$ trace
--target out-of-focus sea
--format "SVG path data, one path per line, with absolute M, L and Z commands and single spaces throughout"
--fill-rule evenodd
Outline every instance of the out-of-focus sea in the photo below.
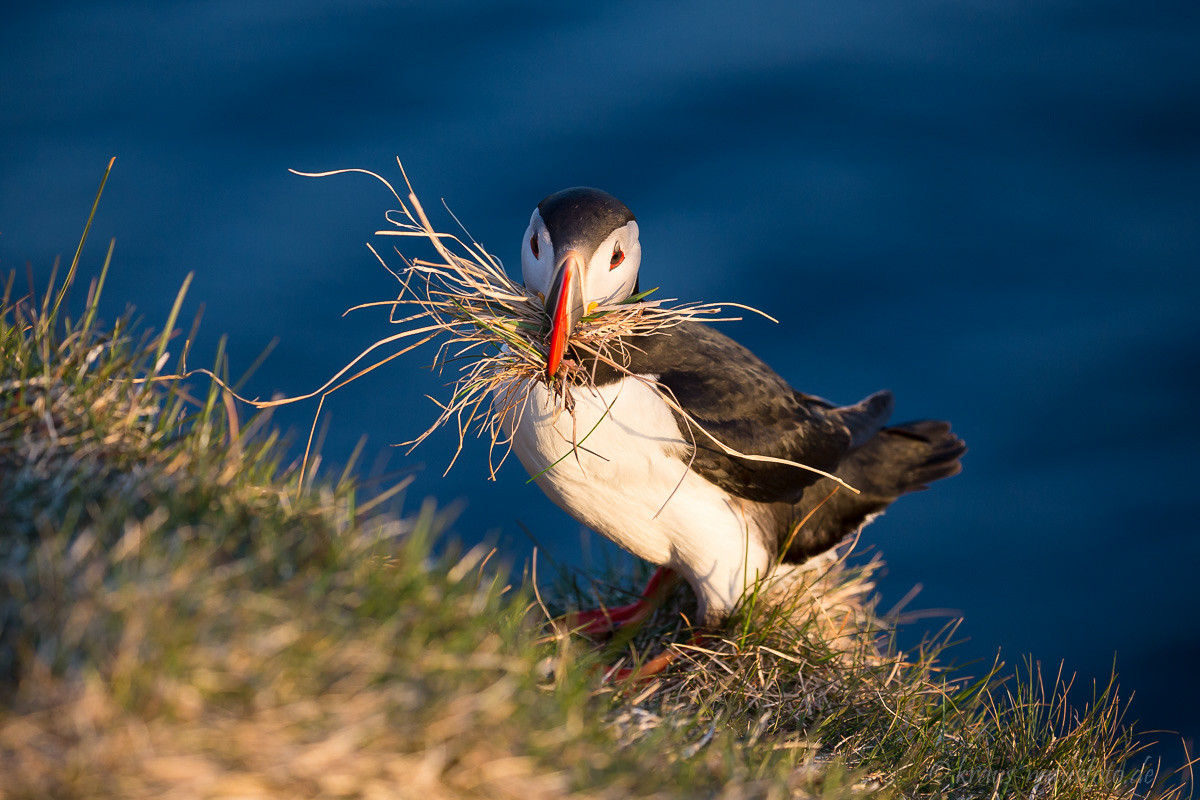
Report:
M 516 269 L 519 240 L 535 202 L 560 187 L 589 183 L 618 195 L 639 215 L 644 253 L 642 284 L 683 300 L 744 302 L 778 317 L 724 325 L 801 390 L 849 403 L 881 387 L 896 392 L 897 418 L 949 418 L 971 447 L 962 475 L 900 502 L 862 538 L 887 560 L 883 607 L 924 586 L 910 607 L 963 613 L 958 660 L 1035 657 L 1047 672 L 1076 672 L 1081 704 L 1116 665 L 1140 727 L 1200 734 L 1200 607 L 1196 391 L 1200 383 L 1200 5 L 1180 0 L 832 2 L 623 2 L 201 3 L 112 1 L 15 6 L 0 14 L 0 267 L 45 279 L 56 254 L 70 258 L 107 158 L 118 157 L 84 257 L 85 284 L 117 237 L 104 308 L 115 317 L 129 301 L 158 326 L 188 271 L 195 274 L 184 316 L 206 307 L 195 364 L 227 333 L 236 375 L 276 336 L 280 345 L 248 386 L 258 396 L 309 391 L 388 329 L 384 311 L 340 315 L 351 304 L 392 297 L 396 284 L 364 247 L 394 201 L 365 175 L 305 180 L 286 171 L 365 167 L 397 180 L 400 155 L 428 207 L 443 196 L 474 236 Z M 559 561 L 599 560 L 606 546 L 546 500 L 513 461 L 489 483 L 484 445 L 473 441 L 444 479 L 455 437 L 439 434 L 410 456 L 387 446 L 421 433 L 437 410 L 423 395 L 445 396 L 425 351 L 399 359 L 330 399 L 325 461 L 338 464 L 367 433 L 366 467 L 386 451 L 392 468 L 416 474 L 404 506 L 414 511 L 426 496 L 461 509 L 453 531 L 467 543 L 492 537 L 518 569 L 532 550 L 522 525 Z M 306 405 L 277 415 L 302 443 L 315 406 Z M 946 620 L 930 617 L 909 625 L 908 643 Z M 1183 760 L 1178 737 L 1164 736 L 1167 761 Z

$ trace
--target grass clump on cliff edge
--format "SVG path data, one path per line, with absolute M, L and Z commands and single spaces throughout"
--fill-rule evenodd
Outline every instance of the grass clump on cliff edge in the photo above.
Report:
M 10 278 L 0 303 L 0 797 L 12 797 L 482 797 L 818 797 L 923 796 L 1135 797 L 1145 793 L 1144 773 L 1124 771 L 1134 746 L 1111 688 L 1100 691 L 1081 713 L 1029 678 L 1008 693 L 992 675 L 973 684 L 952 682 L 935 668 L 936 648 L 904 658 L 886 646 L 886 628 L 871 612 L 871 566 L 848 568 L 834 562 L 799 576 L 783 603 L 749 603 L 721 638 L 684 651 L 677 667 L 647 685 L 599 688 L 593 653 L 566 636 L 547 641 L 530 585 L 512 587 L 486 565 L 483 549 L 433 557 L 430 545 L 441 525 L 430 507 L 411 519 L 394 519 L 357 500 L 353 481 L 311 478 L 302 486 L 261 415 L 242 425 L 232 401 L 213 383 L 203 390 L 161 376 L 175 346 L 186 360 L 187 341 L 173 329 L 183 293 L 161 334 L 141 333 L 127 316 L 107 326 L 96 315 L 108 258 L 78 320 L 68 319 L 64 297 L 77 272 L 78 252 L 65 280 L 41 297 L 15 298 Z M 645 652 L 677 630 L 678 607 L 666 610 L 619 652 Z
M 357 499 L 353 481 L 312 478 L 303 487 L 262 416 L 244 422 L 216 384 L 146 379 L 184 369 L 189 339 L 173 329 L 181 300 L 161 333 L 141 332 L 128 316 L 104 325 L 96 312 L 109 262 L 107 258 L 78 319 L 70 319 L 64 298 L 78 268 L 44 294 L 18 297 L 9 278 L 0 295 L 0 798 L 294 796 L 553 797 L 571 794 L 612 798 L 676 791 L 758 796 L 788 782 L 786 771 L 753 772 L 733 743 L 698 760 L 671 761 L 675 732 L 626 748 L 605 723 L 606 700 L 592 695 L 593 675 L 586 666 L 552 677 L 530 594 L 483 567 L 486 550 L 433 556 L 430 544 L 442 523 L 430 507 L 410 519 L 393 519 Z

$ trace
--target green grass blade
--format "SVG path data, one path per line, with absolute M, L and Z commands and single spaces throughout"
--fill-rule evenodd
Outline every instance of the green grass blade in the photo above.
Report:
M 81 330 L 82 338 L 86 340 L 96 316 L 108 272 L 110 267 L 115 246 L 115 237 L 110 242 L 97 282 L 96 287 L 88 306 Z
M 61 286 L 52 310 L 48 317 L 48 322 L 52 323 L 57 316 L 58 311 L 74 279 L 85 243 L 89 233 L 107 180 L 115 162 L 115 157 L 112 157 L 105 170 L 90 211 L 89 215 L 66 277 Z
M 168 344 L 169 340 L 175 331 L 175 326 L 182 304 L 194 275 L 193 271 L 189 272 L 185 278 L 178 292 L 159 340 L 155 356 L 154 370 L 156 371 Z

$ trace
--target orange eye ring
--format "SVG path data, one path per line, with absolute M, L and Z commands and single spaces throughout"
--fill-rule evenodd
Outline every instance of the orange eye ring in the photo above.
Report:
M 530 239 L 529 244 L 532 255 L 536 259 L 540 258 L 539 251 L 538 238 L 536 234 L 533 234 Z
M 610 270 L 614 269 L 622 263 L 625 257 L 624 253 L 618 244 L 614 249 L 610 262 Z

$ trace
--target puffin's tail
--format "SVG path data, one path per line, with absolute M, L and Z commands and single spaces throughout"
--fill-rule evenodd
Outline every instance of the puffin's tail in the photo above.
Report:
M 828 479 L 823 479 L 806 488 L 800 502 L 795 505 L 795 520 L 799 521 L 811 513 L 811 517 L 795 535 L 785 556 L 786 561 L 799 562 L 825 551 L 859 529 L 903 494 L 924 489 L 934 481 L 954 475 L 961 471 L 960 457 L 966 452 L 966 444 L 952 432 L 947 421 L 923 420 L 884 428 L 847 456 L 837 471 L 838 476 L 862 493 L 856 495 L 842 487 L 821 504 L 837 485 Z

